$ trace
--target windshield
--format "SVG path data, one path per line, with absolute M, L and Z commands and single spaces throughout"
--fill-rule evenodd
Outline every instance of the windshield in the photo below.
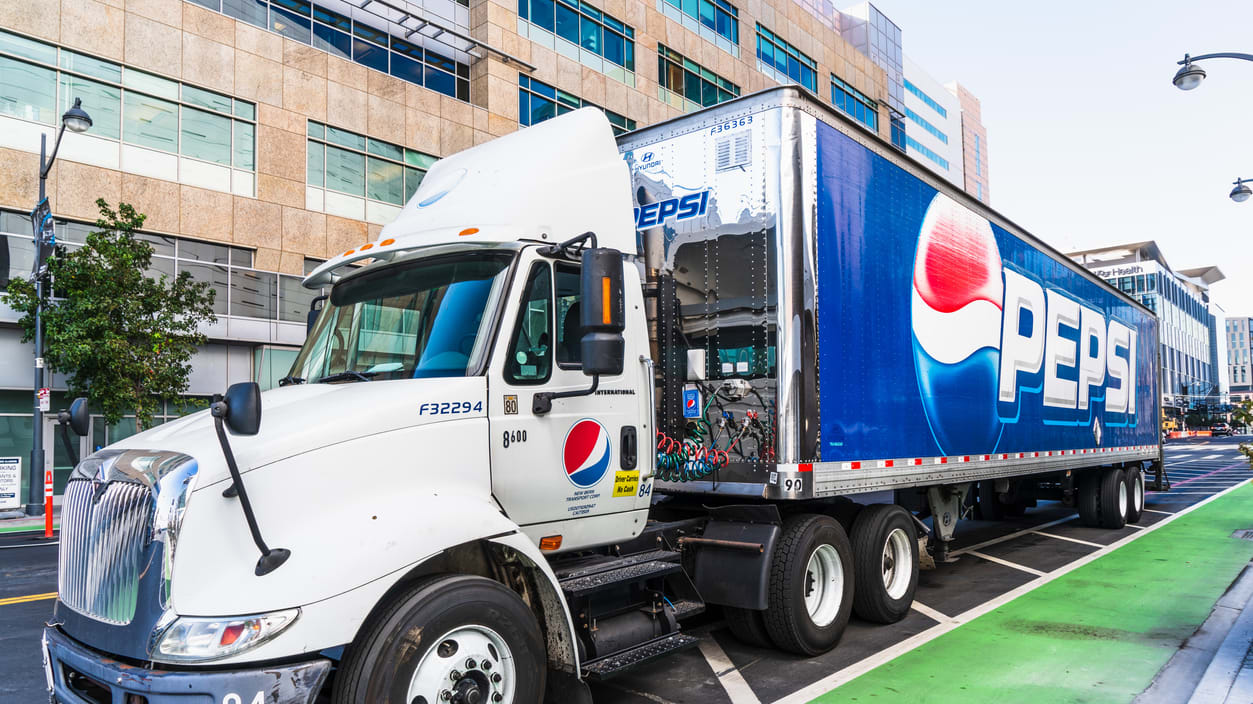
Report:
M 464 376 L 477 366 L 487 347 L 489 310 L 498 299 L 513 253 L 466 253 L 416 260 L 377 269 L 337 284 L 294 363 L 289 381 L 300 382 Z

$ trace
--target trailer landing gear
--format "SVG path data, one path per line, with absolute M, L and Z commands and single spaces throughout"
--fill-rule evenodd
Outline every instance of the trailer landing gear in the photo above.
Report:
M 953 538 L 961 507 L 971 486 L 969 483 L 955 485 L 932 486 L 927 489 L 927 497 L 933 521 L 933 530 L 929 547 L 936 563 L 951 563 L 957 560 L 949 555 L 948 544 Z

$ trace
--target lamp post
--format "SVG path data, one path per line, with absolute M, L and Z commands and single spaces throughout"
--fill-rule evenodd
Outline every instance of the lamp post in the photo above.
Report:
M 51 246 L 55 243 L 46 193 L 46 180 L 56 157 L 63 136 L 66 129 L 76 133 L 86 132 L 92 125 L 91 117 L 81 108 L 81 99 L 75 98 L 73 106 L 64 113 L 50 156 L 46 154 L 46 134 L 41 134 L 39 185 L 39 201 L 32 215 L 34 231 L 35 258 L 32 275 L 36 287 L 34 388 L 33 437 L 28 493 L 28 501 L 25 508 L 28 515 L 41 515 L 44 510 L 44 492 L 42 475 L 44 462 L 42 410 L 40 404 L 40 393 L 44 386 L 43 337 L 41 316 L 43 304 L 44 282 L 46 278 L 46 260 Z
M 1253 179 L 1244 179 L 1238 178 L 1234 183 L 1235 187 L 1228 196 L 1237 203 L 1242 203 L 1248 200 L 1253 193 L 1253 189 L 1245 184 L 1253 182 Z
M 1226 58 L 1253 61 L 1253 54 L 1233 52 L 1220 52 L 1195 56 L 1185 54 L 1184 58 L 1176 63 L 1182 66 L 1175 75 L 1172 82 L 1178 88 L 1187 92 L 1198 88 L 1206 77 L 1206 71 L 1193 63 L 1197 61 L 1218 58 Z M 1228 196 L 1237 203 L 1242 203 L 1248 200 L 1253 192 L 1246 183 L 1253 182 L 1253 179 L 1247 180 L 1238 178 L 1234 183 L 1235 187 Z

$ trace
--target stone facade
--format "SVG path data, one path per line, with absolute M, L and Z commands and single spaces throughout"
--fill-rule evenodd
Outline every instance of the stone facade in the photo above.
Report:
M 306 209 L 306 122 L 311 119 L 442 157 L 518 129 L 518 78 L 520 72 L 645 125 L 679 115 L 679 110 L 658 99 L 656 45 L 661 42 L 740 86 L 742 95 L 774 85 L 757 67 L 755 27 L 758 22 L 818 62 L 817 87 L 825 100 L 832 72 L 881 104 L 881 132 L 887 127 L 885 73 L 823 22 L 792 0 L 747 0 L 739 6 L 739 59 L 659 12 L 655 0 L 599 0 L 602 10 L 635 28 L 635 88 L 518 35 L 518 10 L 513 0 L 470 0 L 470 36 L 535 67 L 532 72 L 488 51 L 471 66 L 470 103 L 459 101 L 183 0 L 28 0 L 0 3 L 1 28 L 256 103 L 256 197 L 241 196 L 84 164 L 62 155 L 49 181 L 52 209 L 60 217 L 94 220 L 96 198 L 127 201 L 149 216 L 145 227 L 158 232 L 255 248 L 255 267 L 301 275 L 305 257 L 322 259 L 376 237 L 379 226 Z M 30 152 L 0 148 L 0 207 L 27 211 L 35 201 L 36 143 Z
M 981 105 L 979 99 L 959 83 L 953 82 L 946 87 L 958 98 L 961 108 L 963 167 L 966 191 L 985 203 L 990 203 L 989 178 L 989 163 L 987 139 L 987 133 L 981 121 Z

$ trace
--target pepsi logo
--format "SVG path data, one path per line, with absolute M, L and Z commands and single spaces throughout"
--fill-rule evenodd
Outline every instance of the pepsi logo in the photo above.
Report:
M 686 409 L 690 410 L 694 410 L 697 405 L 696 399 L 689 396 L 686 400 L 685 405 Z
M 919 232 L 912 279 L 911 320 L 915 364 L 921 399 L 932 434 L 943 455 L 974 454 L 996 449 L 1004 424 L 1018 423 L 1025 394 L 1041 404 L 1041 418 L 1053 425 L 1117 424 L 1133 426 L 1135 413 L 1137 331 L 1056 286 L 1046 287 L 1023 271 L 1004 264 L 990 223 L 941 193 L 931 201 Z M 1104 418 L 1097 416 L 1094 403 L 1101 402 Z
M 916 371 L 925 411 L 932 433 L 943 454 L 961 454 L 994 448 L 1001 430 L 997 406 L 997 387 L 1003 292 L 1002 263 L 993 231 L 986 220 L 942 194 L 934 196 L 922 223 L 915 255 L 911 311 Z M 954 405 L 953 399 L 965 401 Z
M 611 448 L 609 435 L 605 428 L 596 420 L 585 418 L 576 422 L 567 433 L 563 445 L 563 463 L 566 474 L 571 483 L 580 488 L 588 488 L 598 483 L 605 475 L 609 466 L 611 457 Z

